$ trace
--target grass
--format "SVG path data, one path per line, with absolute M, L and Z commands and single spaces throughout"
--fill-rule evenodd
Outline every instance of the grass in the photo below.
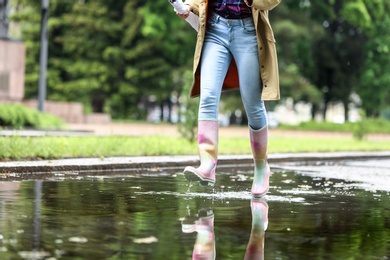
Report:
M 122 156 L 143 156 L 166 155 L 194 155 L 198 152 L 196 143 L 190 143 L 183 138 L 159 136 L 131 137 L 121 137 L 117 136 L 101 137 L 27 137 L 14 136 L 10 137 L 0 137 L 0 161 L 10 160 L 43 159 L 56 159 L 80 157 L 99 157 Z M 324 138 L 302 137 L 275 137 L 269 136 L 269 153 L 323 152 L 350 151 L 377 151 L 390 150 L 390 141 L 359 141 L 352 138 Z M 250 154 L 251 152 L 248 138 L 225 138 L 221 137 L 219 145 L 219 154 Z
M 329 122 L 315 122 L 313 121 L 303 122 L 298 125 L 281 125 L 278 127 L 282 129 L 293 130 L 303 130 L 318 131 L 341 132 L 348 132 L 353 133 L 358 126 L 363 126 L 365 133 L 390 133 L 390 120 L 383 118 L 365 118 L 363 121 L 354 123 L 350 122 L 346 122 L 342 124 L 340 124 Z

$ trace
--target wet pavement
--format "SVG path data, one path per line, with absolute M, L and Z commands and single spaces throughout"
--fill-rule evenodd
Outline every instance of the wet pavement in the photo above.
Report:
M 10 161 L 0 162 L 0 178 L 7 178 L 15 176 L 22 176 L 23 172 L 28 177 L 43 174 L 49 175 L 62 174 L 78 175 L 76 174 L 87 174 L 90 172 L 101 172 L 104 174 L 120 171 L 136 172 L 141 170 L 150 168 L 155 169 L 182 169 L 182 167 L 189 165 L 196 165 L 199 159 L 198 156 L 138 156 L 136 157 L 76 158 L 57 160 L 21 161 Z M 269 154 L 268 159 L 270 164 L 283 162 L 296 164 L 308 162 L 319 163 L 326 161 L 359 160 L 363 161 L 373 159 L 386 159 L 390 158 L 390 151 L 372 151 L 368 152 L 344 152 L 322 153 L 299 153 Z M 218 158 L 218 166 L 223 167 L 233 165 L 247 165 L 253 162 L 252 155 L 220 155 Z
M 262 200 L 253 200 L 250 191 L 253 165 L 250 156 L 222 156 L 217 171 L 217 181 L 214 189 L 204 189 L 197 184 L 186 181 L 182 173 L 183 165 L 197 162 L 197 157 L 191 156 L 94 158 L 23 162 L 0 162 L 0 259 L 196 259 L 202 257 L 206 259 L 390 259 L 390 152 L 348 153 L 270 154 L 272 173 L 269 193 Z
M 286 169 L 292 171 L 296 171 L 303 175 L 315 178 L 337 179 L 346 181 L 347 182 L 356 182 L 355 186 L 358 186 L 363 189 L 374 191 L 390 191 L 390 159 L 370 159 L 364 160 L 358 159 L 348 160 L 324 161 L 319 161 L 303 162 L 299 163 L 295 162 L 293 163 L 289 162 L 273 165 L 280 170 Z

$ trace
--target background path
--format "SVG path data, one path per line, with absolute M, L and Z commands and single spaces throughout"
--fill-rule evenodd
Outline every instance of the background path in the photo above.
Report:
M 111 123 L 109 124 L 68 124 L 69 130 L 76 131 L 85 131 L 90 132 L 96 135 L 115 135 L 134 136 L 149 135 L 151 136 L 156 135 L 180 137 L 178 126 L 174 124 L 162 124 L 140 123 Z M 300 137 L 318 137 L 320 136 L 324 138 L 351 138 L 353 134 L 349 133 L 317 131 L 304 131 L 292 130 L 270 129 L 269 136 Z M 248 128 L 244 126 L 231 126 L 227 127 L 220 127 L 220 137 L 242 137 L 244 138 L 249 137 Z M 375 141 L 386 140 L 390 140 L 390 133 L 388 134 L 369 134 L 366 139 Z

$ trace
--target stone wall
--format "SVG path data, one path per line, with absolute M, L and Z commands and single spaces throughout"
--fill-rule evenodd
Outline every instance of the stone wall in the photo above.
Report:
M 22 42 L 2 39 L 0 39 L 0 103 L 19 103 L 35 109 L 38 109 L 38 100 L 24 100 L 25 61 L 26 48 Z M 61 118 L 67 123 L 73 123 L 80 124 L 89 123 L 93 124 L 100 123 L 110 123 L 111 119 L 111 115 L 96 113 L 85 115 L 83 110 L 83 106 L 81 103 L 73 102 L 63 102 L 45 101 L 44 110 L 47 113 L 52 114 Z
M 44 105 L 44 109 L 45 113 L 52 114 L 61 118 L 66 122 L 71 123 L 83 123 L 84 121 L 83 106 L 81 103 L 71 102 L 59 102 L 45 101 Z M 36 109 L 38 108 L 38 101 L 36 100 L 27 100 L 22 102 L 25 106 Z
M 48 113 L 59 117 L 63 119 L 65 123 L 84 124 L 106 124 L 111 122 L 111 116 L 107 114 L 94 113 L 85 115 L 83 111 L 83 104 L 76 102 L 65 102 L 45 101 L 44 108 L 45 113 Z M 31 108 L 37 109 L 38 105 L 38 100 L 26 100 L 21 103 L 24 105 Z
M 24 88 L 25 66 L 25 47 L 22 42 L 7 40 L 0 40 L 0 101 L 9 101 L 18 102 L 22 100 L 24 96 Z

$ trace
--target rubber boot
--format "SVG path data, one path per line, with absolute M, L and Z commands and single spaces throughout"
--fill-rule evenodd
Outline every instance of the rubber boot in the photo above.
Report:
M 267 228 L 268 224 L 268 205 L 266 201 L 262 199 L 254 199 L 251 201 L 252 221 L 252 226 L 250 238 L 247 247 L 244 259 L 247 260 L 257 260 L 264 259 L 264 252 L 265 232 Z
M 214 186 L 215 180 L 215 172 L 217 164 L 218 148 L 218 121 L 198 120 L 198 147 L 200 159 L 200 166 L 196 168 L 189 166 L 184 169 L 184 175 L 188 181 L 199 181 L 202 186 Z
M 249 126 L 250 132 L 250 137 L 251 145 L 254 161 L 254 178 L 251 190 L 252 195 L 257 198 L 264 196 L 268 192 L 269 186 L 270 168 L 267 159 L 268 132 L 268 127 L 266 126 L 258 130 L 254 130 Z
M 182 232 L 185 233 L 191 233 L 196 231 L 197 229 L 197 224 L 207 222 L 207 220 L 212 220 L 213 223 L 214 215 L 213 210 L 210 208 L 203 208 L 199 210 L 197 214 L 193 215 L 191 215 L 189 211 L 188 214 L 181 222 L 182 226 Z
M 192 259 L 195 260 L 208 260 L 215 259 L 216 253 L 215 247 L 214 226 L 214 216 L 212 208 L 204 208 L 199 210 L 198 214 L 194 216 L 189 215 L 184 218 L 182 222 L 182 229 L 183 233 L 188 233 L 197 232 L 197 235 L 193 250 Z

